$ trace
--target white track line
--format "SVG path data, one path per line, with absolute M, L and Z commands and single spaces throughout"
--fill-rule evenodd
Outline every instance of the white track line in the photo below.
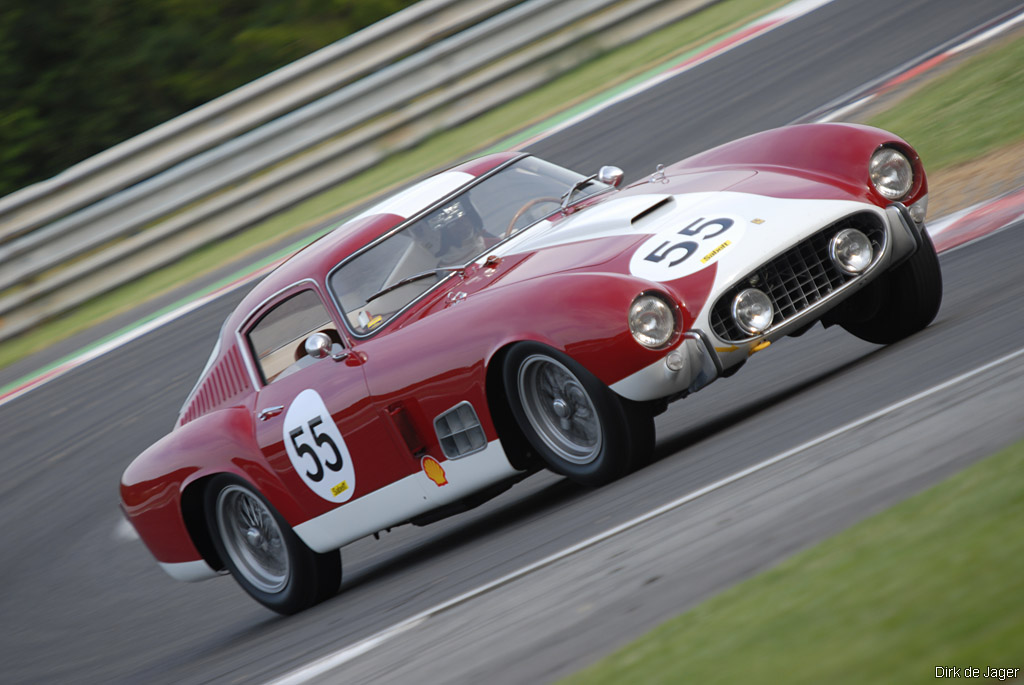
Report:
M 313 662 L 269 683 L 268 685 L 297 685 L 321 676 L 422 623 L 433 616 L 597 544 L 713 492 L 893 412 L 929 397 L 1024 355 L 1024 347 L 1015 351 L 851 422 L 722 479 L 689 493 L 636 517 L 494 580 L 421 612 L 350 646 Z

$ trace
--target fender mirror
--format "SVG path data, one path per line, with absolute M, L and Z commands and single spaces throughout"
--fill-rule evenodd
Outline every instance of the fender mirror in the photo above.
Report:
M 618 187 L 621 183 L 623 179 L 624 173 L 621 168 L 614 166 L 602 166 L 599 170 L 597 176 L 597 180 L 601 182 L 614 187 Z

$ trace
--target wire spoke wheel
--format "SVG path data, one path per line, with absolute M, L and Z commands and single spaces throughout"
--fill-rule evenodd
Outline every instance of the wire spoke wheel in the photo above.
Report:
M 580 380 L 562 363 L 546 355 L 535 354 L 528 357 L 521 364 L 518 375 L 518 389 L 524 412 L 538 436 L 555 454 L 569 462 L 582 465 L 592 463 L 601 452 L 604 440 L 603 428 L 594 404 Z
M 584 366 L 565 353 L 535 341 L 521 341 L 511 346 L 502 358 L 502 381 L 509 409 L 520 433 L 532 451 L 528 456 L 534 457 L 550 470 L 583 485 L 600 486 L 623 476 L 651 455 L 654 445 L 654 427 L 652 414 L 642 407 L 625 403 L 604 383 Z
M 204 514 L 216 553 L 216 562 L 229 571 L 241 588 L 257 601 L 273 611 L 287 615 L 302 611 L 334 595 L 338 590 L 341 578 L 341 559 L 338 550 L 317 552 L 309 548 L 297 535 L 286 520 L 263 495 L 250 484 L 231 474 L 219 474 L 204 484 Z
M 222 489 L 217 499 L 216 510 L 217 522 L 225 548 L 240 573 L 244 575 L 247 581 L 262 592 L 271 593 L 279 592 L 287 585 L 291 572 L 290 560 L 281 530 L 271 512 L 263 502 L 241 486 L 231 485 Z

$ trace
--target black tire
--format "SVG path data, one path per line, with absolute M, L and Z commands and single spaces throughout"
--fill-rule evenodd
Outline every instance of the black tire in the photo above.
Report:
M 510 408 L 523 434 L 548 468 L 578 483 L 593 486 L 602 485 L 618 478 L 650 460 L 654 442 L 653 418 L 635 405 L 622 402 L 610 389 L 570 357 L 539 343 L 525 342 L 512 347 L 504 360 L 503 381 Z
M 933 244 L 927 233 L 922 231 L 923 243 L 909 259 L 878 278 L 863 291 L 844 303 L 844 312 L 868 311 L 874 313 L 863 320 L 844 320 L 840 322 L 844 329 L 863 340 L 878 344 L 892 344 L 926 328 L 935 319 L 941 304 L 943 287 L 939 261 Z
M 241 479 L 226 474 L 215 478 L 205 490 L 205 516 L 217 553 L 240 586 L 254 599 L 275 612 L 288 615 L 304 610 L 334 595 L 338 590 L 341 579 L 340 552 L 316 553 L 302 542 L 283 518 L 262 495 Z

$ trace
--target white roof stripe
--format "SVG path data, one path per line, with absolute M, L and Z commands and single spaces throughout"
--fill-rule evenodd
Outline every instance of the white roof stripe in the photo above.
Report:
M 418 213 L 442 197 L 477 178 L 467 172 L 449 171 L 425 179 L 369 208 L 354 219 L 361 219 L 370 215 L 391 214 L 399 216 L 406 219 Z

